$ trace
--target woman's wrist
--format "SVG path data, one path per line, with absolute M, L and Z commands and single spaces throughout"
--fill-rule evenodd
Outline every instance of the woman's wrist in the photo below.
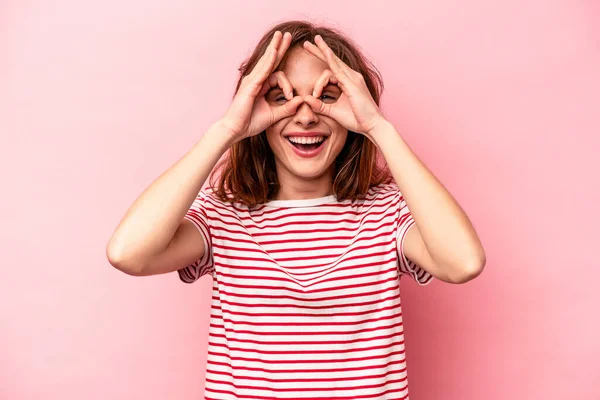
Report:
M 214 122 L 205 134 L 205 136 L 208 136 L 212 138 L 211 140 L 217 142 L 220 146 L 224 146 L 226 150 L 238 141 L 237 136 L 233 130 L 232 130 L 227 122 L 221 119 Z
M 206 155 L 209 152 L 215 152 L 219 154 L 219 157 L 225 153 L 235 142 L 234 136 L 231 133 L 227 126 L 222 124 L 220 120 L 211 125 L 198 141 L 194 147 L 199 151 Z
M 241 139 L 239 134 L 232 127 L 231 123 L 227 120 L 222 118 L 217 121 L 213 125 L 216 131 L 220 131 L 222 136 L 227 137 L 227 139 L 230 147 Z

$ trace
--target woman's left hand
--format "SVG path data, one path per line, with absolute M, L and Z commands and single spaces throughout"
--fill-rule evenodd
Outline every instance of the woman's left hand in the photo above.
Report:
M 352 69 L 333 53 L 321 36 L 317 35 L 315 39 L 316 46 L 308 41 L 304 41 L 304 48 L 330 66 L 328 67 L 317 81 L 312 96 L 305 96 L 304 99 L 315 112 L 333 118 L 348 130 L 363 134 L 370 138 L 375 127 L 385 121 L 383 114 L 375 102 L 368 89 L 362 74 Z M 330 83 L 338 86 L 343 91 L 337 101 L 330 103 L 326 103 L 319 99 L 324 88 Z

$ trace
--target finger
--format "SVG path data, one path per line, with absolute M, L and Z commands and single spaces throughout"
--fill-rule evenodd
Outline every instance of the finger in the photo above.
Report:
M 250 75 L 254 78 L 262 77 L 261 83 L 267 77 L 270 72 L 269 67 L 273 62 L 274 59 L 277 55 L 277 51 L 279 44 L 282 35 L 280 31 L 276 31 L 273 36 L 271 41 L 263 54 L 249 75 Z
M 278 71 L 271 74 L 267 80 L 269 87 L 269 89 L 273 87 L 277 87 L 281 88 L 287 100 L 291 100 L 293 97 L 293 91 L 292 86 L 288 79 L 283 71 Z
M 270 71 L 271 72 L 273 72 L 279 65 L 281 61 L 288 49 L 292 39 L 292 36 L 290 32 L 285 32 L 283 35 L 281 43 L 278 49 L 276 60 Z
M 255 77 L 254 78 L 259 84 L 264 82 L 271 73 L 271 67 L 275 61 L 277 54 L 276 49 L 269 49 L 268 54 L 260 68 L 258 69 Z
M 288 117 L 292 115 L 296 112 L 298 107 L 304 102 L 303 96 L 296 96 L 291 100 L 280 106 L 273 107 L 273 114 L 276 122 L 284 118 Z
M 330 104 L 327 104 L 316 98 L 312 96 L 304 96 L 303 98 L 305 102 L 309 105 L 314 112 L 320 114 L 325 115 L 331 117 L 331 111 L 332 109 Z
M 261 72 L 266 72 L 268 76 L 272 71 L 273 65 L 276 61 L 278 57 L 282 42 L 283 39 L 281 31 L 276 31 L 268 47 L 269 52 L 270 52 L 269 56 L 265 58 L 263 63 L 261 67 Z
M 262 83 L 260 90 L 257 95 L 257 99 L 260 98 L 264 97 L 268 92 L 271 87 L 268 79 Z
M 352 69 L 337 56 L 331 49 L 320 35 L 315 35 L 315 42 L 317 46 L 325 56 L 327 60 L 328 64 L 331 64 L 328 57 L 328 53 L 330 54 L 335 66 L 342 70 L 351 78 L 352 74 L 357 72 Z M 335 72 L 336 72 L 334 68 L 330 65 L 330 68 Z
M 334 75 L 339 81 L 339 86 L 343 89 L 341 90 L 346 90 L 354 83 L 335 59 L 337 57 L 325 42 L 320 35 L 315 35 L 315 41 L 317 44 L 320 51 L 325 55 L 327 63 Z
M 243 89 L 249 91 L 253 97 L 261 97 L 265 95 L 270 87 L 266 79 L 268 76 L 268 70 L 263 67 L 258 71 L 254 70 L 247 77 L 248 81 L 243 85 Z M 275 55 L 276 56 L 275 52 L 271 52 L 268 58 L 274 59 Z M 241 86 L 240 91 L 243 90 Z
M 317 57 L 318 58 L 325 63 L 327 63 L 327 60 L 324 54 L 317 46 L 312 43 L 306 40 L 303 44 L 305 50 L 306 50 Z
M 341 87 L 343 91 L 347 91 L 354 83 L 349 77 L 346 73 L 337 63 L 334 59 L 333 60 L 334 55 L 331 49 L 327 49 L 325 53 L 328 61 L 328 64 L 332 66 L 331 70 L 332 70 L 334 76 L 338 81 L 339 86 Z
M 321 75 L 317 80 L 315 84 L 312 96 L 318 98 L 321 96 L 323 88 L 327 86 L 328 83 L 337 84 L 338 80 L 333 76 L 333 72 L 329 69 L 325 69 Z
M 276 31 L 275 33 L 269 44 L 265 50 L 263 54 L 259 59 L 252 70 L 248 75 L 253 76 L 255 76 L 257 72 L 261 69 L 264 64 L 266 58 L 268 57 L 277 33 Z

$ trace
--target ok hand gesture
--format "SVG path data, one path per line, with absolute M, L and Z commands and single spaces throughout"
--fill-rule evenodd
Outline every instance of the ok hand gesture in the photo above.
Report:
M 293 97 L 291 85 L 282 71 L 271 73 L 276 69 L 288 48 L 291 41 L 291 35 L 288 31 L 282 35 L 280 31 L 276 31 L 268 47 L 250 74 L 243 77 L 240 87 L 227 111 L 221 121 L 231 134 L 233 143 L 258 134 L 283 118 L 293 115 L 300 104 L 305 100 L 300 96 Z M 265 96 L 269 89 L 277 86 L 282 89 L 288 101 L 280 105 L 273 105 L 266 101 Z
M 304 48 L 327 64 L 330 68 L 325 70 L 317 81 L 312 96 L 305 96 L 304 99 L 315 112 L 333 118 L 348 130 L 363 134 L 370 138 L 375 127 L 385 120 L 384 116 L 371 95 L 365 82 L 363 75 L 352 69 L 333 53 L 321 36 L 317 35 L 315 39 L 316 46 L 308 41 L 304 42 Z M 329 83 L 339 86 L 343 93 L 335 103 L 325 103 L 319 99 L 321 92 Z

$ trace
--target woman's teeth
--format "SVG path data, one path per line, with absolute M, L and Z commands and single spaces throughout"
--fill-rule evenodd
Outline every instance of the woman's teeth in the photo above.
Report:
M 322 136 L 316 136 L 312 137 L 288 137 L 288 140 L 292 142 L 292 143 L 303 144 L 313 144 L 322 142 L 325 138 Z

